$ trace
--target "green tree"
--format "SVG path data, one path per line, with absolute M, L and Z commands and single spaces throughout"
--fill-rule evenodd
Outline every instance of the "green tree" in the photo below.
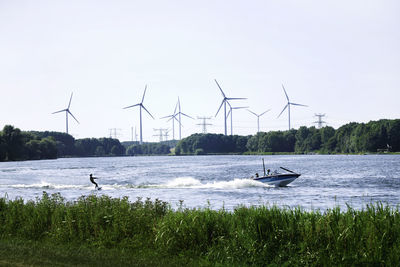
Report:
M 383 121 L 380 121 L 376 122 L 372 122 L 368 123 L 369 128 L 370 128 L 368 132 L 366 137 L 367 151 L 374 152 L 375 152 L 379 149 L 385 149 L 387 148 L 388 140 L 388 136 L 385 123 L 387 122 Z
M 357 152 L 352 150 L 351 141 L 351 134 L 356 127 L 357 127 L 357 123 L 353 122 L 342 126 L 337 130 L 335 134 L 336 142 L 336 146 L 335 150 L 336 152 L 345 153 L 350 153 Z
M 121 145 L 113 145 L 110 152 L 111 152 L 111 155 L 118 156 L 124 155 L 125 153 L 125 148 Z
M 259 151 L 259 140 L 261 135 L 260 132 L 255 135 L 249 138 L 247 143 L 246 145 L 246 149 L 247 147 L 248 151 L 255 152 Z
M 303 126 L 301 127 L 300 127 L 295 136 L 296 140 L 295 147 L 295 152 L 298 153 L 303 153 L 308 151 L 309 147 L 309 141 L 310 129 L 304 126 Z
M 99 147 L 98 145 L 95 151 L 95 154 L 94 155 L 98 157 L 106 156 L 105 155 L 105 148 L 104 150 L 103 146 L 99 145 Z
M 292 130 L 283 132 L 283 136 L 285 140 L 285 141 L 283 145 L 282 152 L 294 152 L 295 150 L 295 146 L 296 140 L 295 136 L 297 132 L 297 130 L 291 129 Z
M 287 148 L 286 139 L 282 131 L 272 131 L 274 132 L 269 132 L 267 136 L 267 143 L 268 151 L 275 152 L 286 152 Z
M 6 153 L 5 160 L 16 160 L 23 159 L 24 146 L 23 137 L 22 133 L 21 133 L 20 129 L 14 127 L 10 125 L 6 125 L 3 129 L 2 134 L 5 145 L 5 149 Z
M 41 154 L 40 141 L 35 139 L 33 139 L 26 143 L 26 147 L 28 154 L 28 158 L 31 159 L 41 159 Z
M 322 153 L 328 153 L 332 152 L 335 148 L 336 144 L 335 144 L 331 142 L 335 142 L 335 138 L 334 137 L 335 133 L 335 129 L 333 127 L 327 126 L 320 129 L 319 130 L 321 138 L 321 149 L 320 149 Z
M 251 136 L 233 136 L 233 140 L 235 143 L 234 148 L 235 146 L 235 152 L 243 153 L 247 151 L 247 150 L 246 146 L 248 141 L 250 137 Z
M 53 137 L 56 142 L 57 150 L 57 156 L 59 157 L 72 156 L 76 155 L 75 150 L 75 139 L 70 135 L 66 133 L 47 131 L 43 132 L 33 131 L 32 131 L 28 133 L 30 133 L 36 136 L 40 139 L 48 137 Z
M 387 133 L 388 133 L 388 144 L 392 152 L 393 151 L 400 152 L 400 119 L 398 119 L 389 122 Z
M 7 152 L 6 149 L 6 144 L 3 138 L 2 133 L 0 130 L 0 161 L 5 161 L 6 159 Z
M 55 139 L 52 137 L 47 137 L 42 139 L 41 139 L 39 143 L 40 153 L 40 158 L 43 159 L 53 159 L 57 158 L 57 145 Z

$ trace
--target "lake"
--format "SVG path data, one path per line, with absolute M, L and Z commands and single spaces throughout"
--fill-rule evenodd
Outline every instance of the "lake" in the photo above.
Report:
M 281 207 L 300 207 L 307 210 L 322 210 L 339 206 L 346 210 L 346 203 L 356 209 L 361 209 L 371 203 L 382 202 L 394 206 L 400 205 L 400 155 L 291 155 L 249 156 L 227 155 L 225 156 L 167 156 L 88 158 L 66 158 L 54 160 L 11 162 L 0 162 L 0 196 L 10 199 L 21 198 L 25 200 L 33 200 L 41 196 L 44 190 L 50 194 L 59 192 L 66 199 L 72 201 L 83 195 L 95 194 L 116 197 L 128 197 L 130 201 L 135 201 L 138 197 L 143 198 L 159 199 L 170 203 L 172 208 L 178 208 L 183 200 L 183 207 L 194 208 L 209 207 L 213 209 L 223 208 L 231 210 L 239 205 L 277 205 Z M 256 173 L 263 173 L 262 161 L 264 157 L 266 168 L 274 170 L 281 166 L 302 174 L 299 178 L 286 187 L 276 188 L 248 179 Z M 94 190 L 94 186 L 89 180 L 90 173 L 99 178 L 98 183 L 102 187 L 101 191 Z

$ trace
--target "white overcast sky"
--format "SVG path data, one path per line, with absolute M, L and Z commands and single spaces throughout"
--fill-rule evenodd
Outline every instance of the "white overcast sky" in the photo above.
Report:
M 139 134 L 139 108 L 122 109 L 140 102 L 146 83 L 148 87 L 144 104 L 156 119 L 143 114 L 144 141 L 158 141 L 154 128 L 171 128 L 172 124 L 159 118 L 173 113 L 179 95 L 183 112 L 194 117 L 211 116 L 208 132 L 223 133 L 223 112 L 214 117 L 223 97 L 213 79 L 218 81 L 228 97 L 246 97 L 248 100 L 232 101 L 234 106 L 247 106 L 257 114 L 271 108 L 260 120 L 261 131 L 288 130 L 287 111 L 277 118 L 287 101 L 280 85 L 284 84 L 291 101 L 310 106 L 292 108 L 292 128 L 315 125 L 314 113 L 326 113 L 325 121 L 335 128 L 350 122 L 367 122 L 371 120 L 400 118 L 400 0 L 270 1 L 203 0 L 199 1 L 180 0 L 112 1 L 40 1 L 0 0 L 0 127 L 10 124 L 23 130 L 65 131 L 65 115 L 50 113 L 67 107 L 70 95 L 74 93 L 70 110 L 81 123 L 70 120 L 70 133 L 77 138 L 110 136 L 110 128 L 116 128 L 119 140 L 131 140 L 131 127 L 136 127 Z M 247 135 L 257 132 L 256 117 L 245 110 L 235 110 L 233 118 L 234 134 Z M 201 131 L 200 120 L 183 119 L 182 137 Z

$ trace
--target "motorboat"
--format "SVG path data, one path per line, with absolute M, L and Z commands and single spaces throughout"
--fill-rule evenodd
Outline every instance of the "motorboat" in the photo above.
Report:
M 257 177 L 252 177 L 253 180 L 257 181 L 278 187 L 288 186 L 287 185 L 292 182 L 300 176 L 301 174 L 296 173 L 292 171 L 282 167 L 280 167 L 281 169 L 286 171 L 286 173 L 280 173 L 276 171 L 275 171 L 271 173 L 270 172 L 266 173 L 265 168 L 264 161 L 263 159 L 264 171 L 264 176 Z

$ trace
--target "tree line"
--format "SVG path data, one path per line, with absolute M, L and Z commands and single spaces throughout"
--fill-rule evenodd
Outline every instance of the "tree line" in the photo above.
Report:
M 278 152 L 301 153 L 374 153 L 382 151 L 400 152 L 400 119 L 396 120 L 387 120 L 371 121 L 368 123 L 350 123 L 342 126 L 336 130 L 329 126 L 318 129 L 314 127 L 308 127 L 302 126 L 297 130 L 293 129 L 289 131 L 280 131 L 260 132 L 253 136 L 227 136 L 220 134 L 195 134 L 181 140 L 177 145 L 174 153 L 178 155 L 185 154 L 243 153 L 273 153 Z
M 302 126 L 298 130 L 261 132 L 251 136 L 227 136 L 220 134 L 194 134 L 179 141 L 175 147 L 175 155 L 194 154 L 198 155 L 207 154 L 221 154 L 234 153 L 238 154 L 249 153 L 278 153 L 282 152 L 295 153 L 373 153 L 385 151 L 400 152 L 400 119 L 388 120 L 371 121 L 367 123 L 351 123 L 344 125 L 337 129 L 328 126 L 320 129 Z M 121 144 L 118 139 L 106 138 L 92 138 L 76 139 L 67 133 L 53 132 L 24 131 L 7 124 L 0 133 L 0 161 L 51 159 L 62 157 L 118 156 L 151 155 L 162 155 L 169 154 L 171 149 L 171 143 L 145 143 L 141 145 L 136 142 L 125 142 Z
M 51 159 L 57 157 L 57 151 L 56 140 L 52 137 L 40 137 L 31 132 L 24 132 L 19 129 L 9 125 L 6 125 L 0 133 L 0 161 L 26 160 L 29 159 Z
M 0 161 L 32 160 L 49 159 L 55 159 L 61 157 L 80 157 L 103 156 L 116 156 L 150 154 L 166 154 L 170 153 L 170 147 L 165 144 L 152 143 L 140 145 L 138 144 L 132 144 L 125 146 L 116 139 L 108 138 L 92 138 L 76 139 L 70 135 L 65 133 L 45 131 L 44 132 L 34 131 L 23 131 L 10 125 L 6 125 L 0 133 Z

